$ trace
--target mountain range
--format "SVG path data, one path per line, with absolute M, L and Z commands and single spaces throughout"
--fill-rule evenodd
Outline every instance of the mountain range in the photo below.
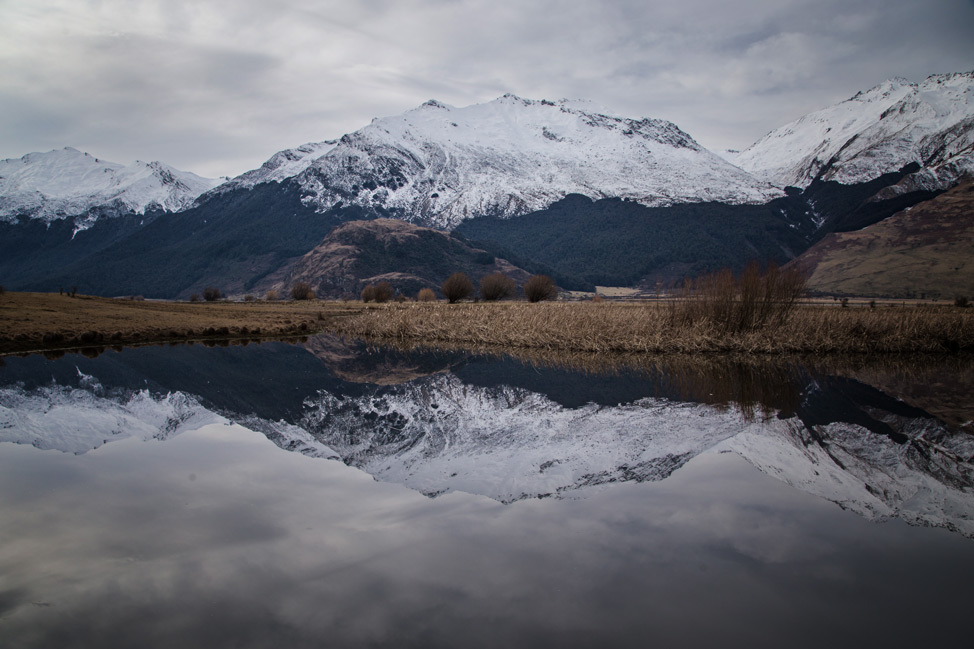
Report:
M 671 121 L 626 118 L 589 102 L 533 100 L 507 95 L 486 103 L 457 109 L 432 100 L 401 115 L 377 119 L 350 135 L 280 151 L 259 168 L 228 180 L 205 179 L 156 162 L 119 166 L 69 148 L 0 162 L 0 277 L 7 288 L 45 290 L 77 285 L 82 292 L 184 298 L 210 284 L 236 295 L 277 285 L 299 276 L 317 286 L 323 296 L 355 293 L 372 277 L 386 273 L 402 278 L 404 292 L 441 283 L 440 273 L 418 272 L 413 261 L 424 255 L 403 249 L 377 274 L 374 263 L 333 282 L 335 259 L 318 273 L 307 258 L 337 226 L 352 221 L 392 218 L 459 237 L 467 246 L 529 272 L 550 272 L 566 288 L 592 289 L 596 285 L 669 285 L 685 276 L 727 267 L 739 269 L 752 259 L 787 263 L 832 233 L 860 230 L 946 191 L 974 171 L 974 73 L 936 75 L 916 84 L 894 79 L 777 129 L 728 160 L 708 151 Z M 432 241 L 425 236 L 399 237 L 415 243 Z

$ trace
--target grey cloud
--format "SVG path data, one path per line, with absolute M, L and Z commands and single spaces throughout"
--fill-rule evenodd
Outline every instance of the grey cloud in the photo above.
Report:
M 777 0 L 650 2 L 632 0 L 592 3 L 433 0 L 346 2 L 290 1 L 272 4 L 242 0 L 228 10 L 222 2 L 73 2 L 39 0 L 8 3 L 6 27 L 0 24 L 0 157 L 11 157 L 42 148 L 82 142 L 102 156 L 120 160 L 164 158 L 171 164 L 209 175 L 235 174 L 257 166 L 274 151 L 308 141 L 332 138 L 365 125 L 372 117 L 396 114 L 432 97 L 458 106 L 488 100 L 509 91 L 528 97 L 589 98 L 627 115 L 670 118 L 707 146 L 745 146 L 776 126 L 896 75 L 918 80 L 932 73 L 971 69 L 974 43 L 969 37 L 974 11 L 971 1 Z

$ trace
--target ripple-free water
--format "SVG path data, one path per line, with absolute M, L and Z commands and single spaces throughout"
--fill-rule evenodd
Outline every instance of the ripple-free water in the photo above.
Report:
M 864 382 L 798 364 L 762 368 L 732 363 L 673 362 L 592 374 L 451 353 L 405 354 L 322 338 L 301 346 L 137 348 L 90 358 L 6 358 L 0 370 L 0 645 L 5 647 L 706 646 L 789 647 L 930 645 L 966 638 L 974 560 L 970 435 Z

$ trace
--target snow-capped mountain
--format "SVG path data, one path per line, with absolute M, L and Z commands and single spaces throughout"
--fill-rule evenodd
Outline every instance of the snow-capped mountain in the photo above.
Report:
M 88 214 L 91 210 L 98 209 L 105 213 L 143 213 L 151 208 L 173 212 L 189 207 L 199 195 L 219 184 L 223 179 L 211 179 L 175 169 L 161 162 L 135 162 L 127 166 L 103 160 L 69 147 L 42 153 L 30 153 L 18 159 L 0 160 L 0 220 L 13 221 L 21 217 L 49 221 Z
M 686 202 L 762 203 L 781 194 L 777 188 L 756 179 L 707 150 L 672 123 L 664 120 L 624 118 L 584 101 L 535 101 L 507 95 L 488 103 L 456 108 L 432 100 L 401 115 L 373 120 L 371 124 L 336 141 L 308 145 L 276 154 L 264 166 L 234 179 L 217 189 L 215 193 L 293 177 L 305 195 L 305 201 L 323 210 L 342 205 L 360 205 L 428 226 L 450 229 L 469 217 L 484 215 L 513 216 L 546 207 L 573 192 L 593 198 L 622 197 L 652 206 Z
M 903 190 L 916 189 L 939 190 L 949 188 L 964 174 L 974 173 L 974 72 L 930 76 L 919 84 L 900 79 L 888 80 L 847 100 L 805 116 L 773 131 L 734 157 L 735 164 L 761 178 L 781 186 L 807 187 L 816 177 L 846 184 L 865 182 L 913 163 L 920 164 L 921 170 L 909 177 Z

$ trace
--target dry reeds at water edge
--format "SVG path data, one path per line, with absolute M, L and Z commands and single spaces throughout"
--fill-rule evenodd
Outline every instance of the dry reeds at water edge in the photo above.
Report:
M 620 352 L 689 353 L 877 353 L 974 351 L 974 313 L 948 307 L 853 309 L 798 303 L 798 279 L 776 269 L 756 279 L 746 273 L 738 280 L 721 273 L 692 284 L 681 299 L 668 303 L 546 302 L 533 304 L 516 302 L 446 304 L 441 302 L 386 305 L 365 310 L 337 321 L 329 329 L 337 333 L 378 340 L 473 346 L 492 346 L 605 353 Z
M 707 321 L 717 330 L 723 333 L 739 333 L 761 328 L 778 328 L 785 322 L 804 292 L 807 280 L 802 273 L 794 269 L 781 270 L 772 262 L 762 275 L 757 262 L 752 262 L 737 279 L 729 269 L 685 281 L 681 299 L 671 305 L 675 324 L 686 326 L 699 321 Z

